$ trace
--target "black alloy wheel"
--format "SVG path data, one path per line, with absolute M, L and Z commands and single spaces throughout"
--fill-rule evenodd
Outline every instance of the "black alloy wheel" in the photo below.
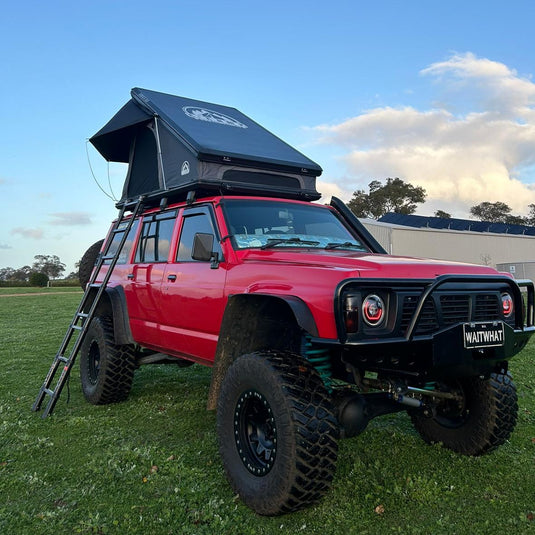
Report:
M 237 447 L 243 463 L 252 474 L 259 475 L 264 475 L 270 471 L 274 464 L 276 458 L 277 438 L 277 431 L 272 409 L 264 396 L 256 390 L 247 390 L 241 395 L 235 408 L 234 427 L 234 435 Z
M 277 515 L 303 508 L 319 501 L 330 488 L 336 466 L 339 432 L 330 397 L 321 378 L 311 364 L 299 355 L 282 351 L 261 351 L 240 356 L 230 366 L 223 380 L 217 406 L 217 428 L 219 447 L 224 467 L 231 486 L 245 504 L 261 515 Z

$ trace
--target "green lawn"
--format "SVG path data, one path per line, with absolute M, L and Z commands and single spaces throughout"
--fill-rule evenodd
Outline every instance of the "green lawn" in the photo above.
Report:
M 269 534 L 282 533 L 331 534 L 462 534 L 535 533 L 535 344 L 531 344 L 511 365 L 519 392 L 519 422 L 510 442 L 491 454 L 480 458 L 461 457 L 438 446 L 427 447 L 414 431 L 405 413 L 375 419 L 361 436 L 341 441 L 338 468 L 332 491 L 318 506 L 277 518 L 259 517 L 244 506 L 233 494 L 225 479 L 217 450 L 214 414 L 205 410 L 211 370 L 196 365 L 186 369 L 170 366 L 144 367 L 137 371 L 131 396 L 124 404 L 97 407 L 86 403 L 80 391 L 77 365 L 72 373 L 69 404 L 66 388 L 51 417 L 44 420 L 30 409 L 81 295 L 47 292 L 51 294 L 0 298 L 0 361 L 2 365 L 0 401 L 0 532 L 7 535 L 59 533 L 132 534 Z M 12 289 L 3 289 L 0 294 L 15 293 Z
M 40 287 L 0 287 L 0 297 L 5 296 L 10 296 L 16 294 L 40 294 L 67 293 L 81 293 L 82 291 L 79 285 L 75 287 L 46 287 L 42 288 Z

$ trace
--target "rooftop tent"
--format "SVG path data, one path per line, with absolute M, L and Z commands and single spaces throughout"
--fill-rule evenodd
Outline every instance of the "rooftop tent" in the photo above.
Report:
M 131 92 L 132 97 L 102 129 L 89 139 L 106 160 L 129 163 L 120 203 L 143 194 L 156 197 L 171 194 L 183 194 L 191 190 L 206 190 L 229 191 L 315 200 L 321 198 L 315 187 L 316 177 L 322 173 L 321 167 L 236 109 L 134 87 Z

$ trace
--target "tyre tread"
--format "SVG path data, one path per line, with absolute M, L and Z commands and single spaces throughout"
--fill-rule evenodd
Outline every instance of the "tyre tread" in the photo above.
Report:
M 92 403 L 98 405 L 121 402 L 127 399 L 131 389 L 135 368 L 135 353 L 132 345 L 117 345 L 114 341 L 113 321 L 108 317 L 97 317 L 91 320 L 99 325 L 91 325 L 86 340 L 90 344 L 90 336 L 99 336 L 98 331 L 101 331 L 102 341 L 106 349 L 105 362 L 101 367 L 97 383 L 89 397 L 84 390 L 87 399 Z M 84 363 L 84 357 L 81 361 L 81 371 L 82 385 L 84 382 L 84 376 L 82 370 Z
M 278 351 L 264 351 L 245 355 L 236 360 L 231 368 L 236 365 L 240 366 L 244 359 L 264 361 L 277 375 L 280 387 L 285 395 L 295 429 L 295 449 L 293 479 L 290 485 L 285 481 L 279 481 L 280 494 L 275 498 L 266 499 L 260 496 L 245 496 L 239 482 L 234 479 L 232 467 L 225 467 L 229 479 L 235 491 L 240 494 L 243 500 L 259 514 L 273 515 L 282 514 L 297 510 L 315 503 L 321 499 L 329 489 L 335 472 L 338 448 L 339 429 L 328 393 L 320 377 L 312 366 L 300 356 L 290 353 Z M 223 390 L 218 403 L 218 413 L 226 408 L 222 406 L 227 402 Z M 220 448 L 225 459 L 222 445 L 225 440 L 220 434 Z
M 462 454 L 474 456 L 482 455 L 492 451 L 506 442 L 513 431 L 517 421 L 518 408 L 516 388 L 509 373 L 492 373 L 488 379 L 472 378 L 466 381 L 466 388 L 471 392 L 473 407 L 472 413 L 462 426 L 454 430 L 446 428 L 437 423 L 434 419 L 415 414 L 411 416 L 413 425 L 425 442 L 430 443 L 442 443 L 445 447 Z

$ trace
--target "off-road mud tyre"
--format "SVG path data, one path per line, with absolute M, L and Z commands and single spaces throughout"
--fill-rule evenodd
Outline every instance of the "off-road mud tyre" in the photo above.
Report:
M 464 400 L 461 406 L 454 407 L 444 404 L 432 418 L 417 414 L 412 414 L 411 418 L 415 428 L 423 439 L 429 444 L 440 443 L 447 448 L 464 455 L 477 456 L 490 452 L 506 442 L 510 436 L 516 424 L 518 409 L 516 388 L 509 373 L 494 373 L 488 378 L 473 377 L 457 381 L 452 387 L 462 393 Z
M 320 377 L 311 365 L 300 356 L 286 352 L 264 351 L 241 356 L 230 366 L 223 380 L 217 408 L 217 430 L 220 452 L 226 473 L 232 487 L 245 504 L 261 515 L 277 515 L 297 510 L 317 502 L 329 489 L 334 475 L 337 459 L 339 430 L 329 395 Z
M 79 268 L 79 280 L 81 287 L 85 290 L 86 286 L 90 279 L 91 274 L 94 267 L 99 253 L 102 247 L 104 240 L 100 240 L 87 249 L 80 261 Z
M 83 393 L 88 402 L 97 405 L 114 403 L 126 400 L 131 390 L 136 365 L 134 345 L 115 345 L 114 340 L 112 319 L 107 317 L 94 317 L 91 322 L 80 349 L 80 375 Z

